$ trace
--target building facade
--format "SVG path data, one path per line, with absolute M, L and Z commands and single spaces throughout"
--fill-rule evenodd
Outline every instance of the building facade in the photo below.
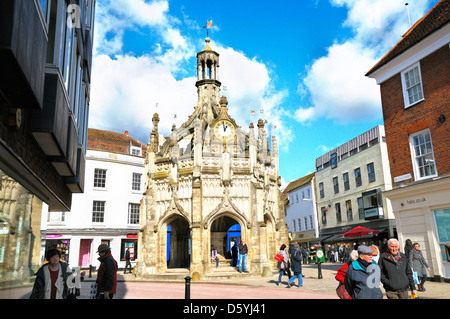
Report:
M 395 235 L 395 222 L 390 202 L 383 194 L 383 191 L 391 188 L 391 180 L 387 150 L 383 126 L 377 126 L 316 159 L 316 196 L 320 233 L 320 241 L 329 244 L 333 244 L 345 241 L 373 241 L 378 244 L 379 240 L 384 237 L 391 237 Z M 347 239 L 338 236 L 352 229 L 357 226 L 363 226 L 381 232 L 377 237 L 369 236 L 362 238 Z
M 95 0 L 79 1 L 33 0 L 0 1 L 0 174 L 1 178 L 0 203 L 0 285 L 11 285 L 25 281 L 37 270 L 40 264 L 41 236 L 40 227 L 42 202 L 48 205 L 51 211 L 71 210 L 72 193 L 82 193 L 84 189 L 84 176 L 90 87 Z M 69 8 L 77 13 L 68 13 Z
M 285 218 L 288 228 L 290 236 L 290 242 L 305 243 L 307 246 L 318 237 L 319 233 L 316 205 L 315 178 L 315 173 L 312 173 L 297 180 L 290 182 L 283 191 L 285 210 Z
M 140 209 L 144 185 L 144 165 L 146 146 L 128 135 L 128 132 L 120 133 L 95 129 L 89 129 L 86 168 L 86 178 L 85 193 L 73 195 L 72 210 L 69 212 L 49 212 L 43 226 L 46 230 L 46 249 L 57 248 L 62 252 L 62 258 L 68 262 L 71 267 L 87 268 L 91 265 L 95 267 L 99 267 L 97 249 L 100 244 L 108 244 L 119 268 L 125 268 L 125 250 L 130 247 L 131 261 L 132 265 L 136 263 L 138 246 L 138 235 L 140 224 Z
M 367 76 L 375 79 L 380 86 L 393 189 L 384 193 L 391 201 L 396 221 L 399 238 L 403 245 L 407 238 L 419 243 L 430 268 L 430 275 L 437 280 L 450 279 L 450 156 L 450 129 L 448 120 L 450 107 L 450 49 L 450 1 L 439 1 L 426 15 L 415 24 L 410 29 L 396 45 L 368 72 Z
M 210 248 L 213 244 L 224 258 L 237 242 L 229 243 L 228 232 L 239 228 L 241 232 L 232 238 L 244 238 L 249 250 L 247 261 L 249 272 L 258 273 L 277 267 L 273 257 L 282 242 L 287 243 L 288 239 L 279 189 L 280 181 L 278 165 L 279 161 L 276 137 L 272 136 L 270 152 L 267 133 L 262 120 L 258 120 L 256 138 L 254 124 L 250 123 L 248 133 L 229 115 L 226 96 L 219 97 L 221 84 L 219 80 L 219 54 L 211 49 L 208 37 L 205 49 L 197 54 L 197 77 L 198 102 L 192 115 L 178 128 L 174 127 L 170 136 L 164 138 L 159 136 L 158 128 L 159 116 L 155 114 L 146 160 L 146 182 L 142 210 L 137 275 L 143 277 L 166 272 L 168 268 L 184 268 L 200 279 L 211 271 Z

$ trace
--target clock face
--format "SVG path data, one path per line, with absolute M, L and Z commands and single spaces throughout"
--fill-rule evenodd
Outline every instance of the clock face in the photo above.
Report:
M 229 121 L 227 120 L 221 120 L 215 124 L 214 127 L 214 132 L 217 138 L 222 139 L 225 141 L 229 140 L 234 137 L 235 133 L 235 128 L 233 124 Z

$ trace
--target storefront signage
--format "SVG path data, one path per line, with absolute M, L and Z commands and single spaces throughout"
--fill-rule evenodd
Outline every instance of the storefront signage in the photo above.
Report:
M 60 238 L 63 236 L 59 234 L 48 234 L 47 236 L 46 234 L 46 239 L 51 239 Z
M 383 208 L 381 207 L 375 207 L 371 208 L 365 208 L 364 211 L 365 219 L 378 218 L 383 218 L 384 214 L 383 213 Z
M 127 239 L 138 239 L 138 235 L 137 233 L 133 234 L 134 233 L 131 233 L 127 234 Z

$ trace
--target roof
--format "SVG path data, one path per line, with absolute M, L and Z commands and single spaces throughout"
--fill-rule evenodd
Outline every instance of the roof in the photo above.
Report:
M 310 174 L 293 181 L 291 181 L 283 191 L 283 194 L 285 194 L 295 189 L 311 182 L 315 175 L 315 172 L 314 172 Z
M 419 20 L 407 31 L 399 42 L 374 66 L 367 72 L 366 76 L 368 76 L 377 70 L 421 41 L 425 38 L 445 25 L 450 21 L 450 0 L 441 0 L 423 17 Z
M 138 141 L 132 137 L 128 135 L 128 130 L 124 133 L 119 133 L 110 131 L 88 128 L 88 139 L 87 148 L 90 150 L 95 150 L 104 151 L 123 154 L 129 154 L 128 149 L 130 145 L 138 147 L 142 147 L 142 153 L 141 157 L 144 157 L 147 147 L 142 143 Z

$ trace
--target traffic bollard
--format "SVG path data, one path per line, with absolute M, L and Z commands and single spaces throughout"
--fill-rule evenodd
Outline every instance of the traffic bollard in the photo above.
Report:
M 191 277 L 188 276 L 184 278 L 185 280 L 185 299 L 190 299 L 190 285 Z

